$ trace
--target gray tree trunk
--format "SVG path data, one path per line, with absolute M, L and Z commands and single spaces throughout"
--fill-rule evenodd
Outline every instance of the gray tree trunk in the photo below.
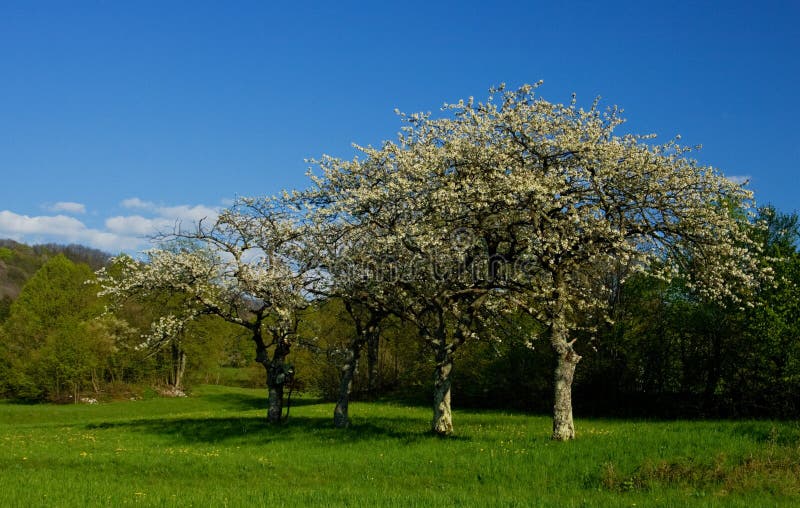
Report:
M 453 430 L 451 407 L 451 381 L 450 376 L 452 369 L 453 361 L 452 356 L 446 346 L 442 344 L 437 351 L 436 357 L 437 363 L 434 378 L 434 402 L 432 426 L 432 430 L 435 434 L 443 436 L 452 434 Z
M 185 374 L 187 358 L 185 353 L 183 349 L 179 349 L 178 360 L 176 368 L 175 385 L 175 389 L 181 391 L 183 390 L 183 379 Z
M 553 417 L 553 430 L 552 439 L 560 441 L 575 439 L 575 431 L 573 419 L 571 393 L 573 380 L 576 367 L 581 358 L 569 345 L 563 353 L 557 350 L 558 362 L 555 372 L 555 387 Z
M 334 411 L 334 426 L 338 428 L 345 428 L 350 424 L 348 412 L 349 406 L 349 399 L 352 389 L 353 380 L 357 370 L 362 345 L 362 341 L 354 341 L 348 349 L 346 360 L 342 368 L 339 396 Z
M 253 333 L 252 338 L 256 347 L 256 356 L 255 361 L 262 364 L 266 371 L 266 383 L 268 391 L 268 404 L 267 419 L 269 423 L 279 424 L 282 420 L 283 398 L 285 384 L 293 373 L 287 375 L 286 364 L 286 359 L 290 352 L 291 343 L 283 338 L 277 340 L 271 361 L 269 357 L 267 347 L 263 339 L 261 326 L 263 317 L 258 313 L 255 321 L 249 327 Z
M 284 341 L 280 341 L 277 345 L 272 359 L 269 363 L 267 379 L 269 394 L 269 402 L 267 418 L 269 423 L 279 424 L 282 420 L 282 415 L 284 388 L 287 381 L 286 368 L 286 358 L 289 352 L 289 345 Z
M 269 392 L 269 402 L 267 418 L 269 423 L 275 423 L 273 424 L 281 423 L 283 396 L 284 388 L 282 384 L 278 385 L 274 384 L 269 386 L 268 390 Z
M 568 333 L 563 315 L 557 314 L 552 318 L 551 329 L 551 344 L 557 356 L 557 366 L 555 370 L 554 383 L 553 431 L 552 439 L 559 441 L 571 440 L 575 438 L 575 431 L 573 417 L 571 393 L 575 370 L 577 365 L 581 358 L 574 350 L 571 342 L 567 341 Z
M 264 367 L 266 374 L 266 384 L 268 391 L 268 406 L 267 417 L 269 422 L 280 422 L 280 417 L 282 409 L 282 393 L 273 393 L 272 372 L 272 364 L 269 359 L 267 349 L 262 337 L 260 320 L 256 320 L 256 322 L 252 325 L 251 330 L 253 334 L 252 339 L 256 347 L 256 356 L 255 361 L 259 363 Z M 273 419 L 276 409 L 278 417 L 277 420 Z
M 572 386 L 576 367 L 581 358 L 573 348 L 574 341 L 568 341 L 569 331 L 567 324 L 570 308 L 567 297 L 568 291 L 566 283 L 561 273 L 555 273 L 554 278 L 554 285 L 556 290 L 554 294 L 554 306 L 549 309 L 548 316 L 550 320 L 550 341 L 557 358 L 557 364 L 554 375 L 554 392 L 553 427 L 552 440 L 565 441 L 575 439 L 575 430 L 572 407 Z

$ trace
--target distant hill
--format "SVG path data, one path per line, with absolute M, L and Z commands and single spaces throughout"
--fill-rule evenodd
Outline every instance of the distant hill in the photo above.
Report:
M 4 319 L 11 302 L 16 298 L 25 282 L 51 257 L 62 254 L 75 263 L 83 263 L 89 265 L 94 271 L 105 265 L 110 258 L 110 254 L 85 246 L 73 244 L 69 245 L 45 244 L 31 246 L 7 239 L 0 239 L 0 322 Z

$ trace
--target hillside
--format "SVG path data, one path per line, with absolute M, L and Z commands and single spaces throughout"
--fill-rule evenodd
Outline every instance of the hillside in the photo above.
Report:
M 98 269 L 105 264 L 110 257 L 107 253 L 81 245 L 70 245 L 44 244 L 31 246 L 7 239 L 0 239 L 0 322 L 4 319 L 7 314 L 10 303 L 16 298 L 25 282 L 49 259 L 61 253 L 75 263 L 83 263 L 88 265 L 94 270 Z

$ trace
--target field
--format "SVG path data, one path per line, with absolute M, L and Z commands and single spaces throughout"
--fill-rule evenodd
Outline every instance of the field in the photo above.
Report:
M 577 419 L 578 441 L 567 443 L 550 442 L 548 417 L 483 411 L 455 411 L 456 436 L 442 440 L 426 433 L 430 410 L 388 402 L 351 404 L 354 425 L 345 431 L 331 428 L 332 405 L 304 397 L 294 402 L 288 423 L 276 429 L 265 425 L 264 391 L 201 385 L 186 399 L 151 399 L 92 405 L 24 405 L 0 402 L 0 506 L 367 506 L 787 506 L 800 504 L 800 427 L 797 422 L 741 421 L 652 421 Z

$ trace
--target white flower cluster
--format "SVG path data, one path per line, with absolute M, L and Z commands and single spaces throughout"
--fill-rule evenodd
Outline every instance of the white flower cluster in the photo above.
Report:
M 126 256 L 115 258 L 110 268 L 99 270 L 98 275 L 102 290 L 99 294 L 109 296 L 119 304 L 131 298 L 147 298 L 165 294 L 179 296 L 180 308 L 157 318 L 141 347 L 154 347 L 166 340 L 178 336 L 188 322 L 206 314 L 213 314 L 233 323 L 247 325 L 253 322 L 252 316 L 258 315 L 260 320 L 272 315 L 273 329 L 291 329 L 297 311 L 309 305 L 304 293 L 307 278 L 304 268 L 298 265 L 296 253 L 299 227 L 285 207 L 277 205 L 277 199 L 243 199 L 220 215 L 213 225 L 198 224 L 195 232 L 180 232 L 167 239 L 163 247 L 146 252 L 146 259 L 140 262 Z
M 321 173 L 311 175 L 314 186 L 308 193 L 314 223 L 327 225 L 329 243 L 338 245 L 330 265 L 357 267 L 361 270 L 336 270 L 330 278 L 342 288 L 359 288 L 372 299 L 409 318 L 445 313 L 456 323 L 474 308 L 523 308 L 549 324 L 564 327 L 564 333 L 552 335 L 563 345 L 568 331 L 578 327 L 582 313 L 603 314 L 613 287 L 627 275 L 648 268 L 667 280 L 682 271 L 701 296 L 741 304 L 748 289 L 769 276 L 757 267 L 757 247 L 746 234 L 751 221 L 752 194 L 713 168 L 698 165 L 676 139 L 655 147 L 648 143 L 652 136 L 616 135 L 614 129 L 624 122 L 616 108 L 601 111 L 596 101 L 587 111 L 577 107 L 574 99 L 569 105 L 553 104 L 534 95 L 538 84 L 511 91 L 499 87 L 485 104 L 470 99 L 445 106 L 446 116 L 401 115 L 406 124 L 396 141 L 377 147 L 357 147 L 363 155 L 347 162 L 326 156 L 315 162 Z
M 337 295 L 366 302 L 414 321 L 433 344 L 450 349 L 474 336 L 475 319 L 520 308 L 563 332 L 551 334 L 562 347 L 587 311 L 602 316 L 613 287 L 631 273 L 647 269 L 667 280 L 680 272 L 691 274 L 688 283 L 705 297 L 742 304 L 744 292 L 768 275 L 758 268 L 756 247 L 748 237 L 752 194 L 713 168 L 698 165 L 676 139 L 655 147 L 649 143 L 653 136 L 617 135 L 614 131 L 624 121 L 615 107 L 601 112 L 597 100 L 587 111 L 571 104 L 554 104 L 536 96 L 537 84 L 510 91 L 497 87 L 485 104 L 472 99 L 445 106 L 441 119 L 426 114 L 402 115 L 404 126 L 396 141 L 387 141 L 379 147 L 356 147 L 362 155 L 348 161 L 326 156 L 313 162 L 320 170 L 310 174 L 312 188 L 278 198 L 242 198 L 211 226 L 200 224 L 195 233 L 174 235 L 185 242 L 149 252 L 145 263 L 119 257 L 113 269 L 100 273 L 104 293 L 121 300 L 132 295 L 164 291 L 185 294 L 185 310 L 174 314 L 178 322 L 208 312 L 236 322 L 252 312 L 269 312 L 278 322 L 290 323 L 313 296 Z M 172 330 L 177 324 L 166 320 L 157 330 Z

